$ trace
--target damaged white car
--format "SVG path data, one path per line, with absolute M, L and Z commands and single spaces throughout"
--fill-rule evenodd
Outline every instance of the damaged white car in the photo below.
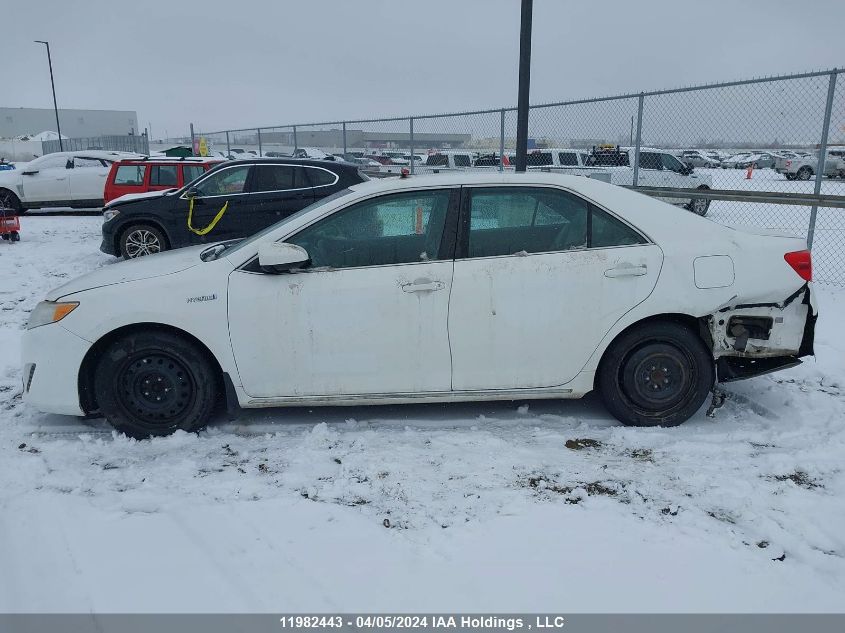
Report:
M 526 174 L 470 173 L 365 182 L 325 199 L 243 241 L 182 249 L 104 267 L 54 290 L 31 314 L 23 342 L 24 398 L 39 410 L 74 415 L 102 414 L 119 430 L 137 438 L 201 428 L 219 407 L 258 407 L 577 398 L 597 388 L 610 413 L 627 425 L 679 425 L 699 410 L 716 382 L 752 376 L 795 364 L 811 353 L 816 312 L 811 285 L 811 257 L 804 240 L 730 229 L 635 192 L 587 178 L 532 172 Z

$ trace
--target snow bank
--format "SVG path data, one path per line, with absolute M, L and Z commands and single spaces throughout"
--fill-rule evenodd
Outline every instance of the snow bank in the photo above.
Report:
M 115 434 L 101 422 L 41 414 L 20 403 L 19 335 L 29 311 L 47 290 L 80 273 L 116 261 L 98 252 L 100 218 L 24 217 L 20 244 L 0 243 L 0 485 L 0 611 L 104 612 L 299 611 L 303 610 L 673 612 L 812 612 L 845 610 L 845 474 L 845 394 L 845 291 L 821 287 L 816 359 L 792 370 L 727 386 L 727 403 L 710 419 L 702 412 L 676 429 L 635 429 L 618 426 L 593 397 L 578 401 L 245 411 L 235 423 L 220 420 L 204 432 L 138 442 Z

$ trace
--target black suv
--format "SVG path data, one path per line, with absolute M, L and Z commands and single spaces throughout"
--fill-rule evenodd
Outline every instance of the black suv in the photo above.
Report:
M 366 175 L 361 174 L 357 165 L 336 161 L 256 158 L 224 162 L 182 188 L 115 199 L 104 208 L 103 239 L 100 249 L 104 252 L 129 259 L 174 248 L 246 237 L 331 194 L 368 179 Z

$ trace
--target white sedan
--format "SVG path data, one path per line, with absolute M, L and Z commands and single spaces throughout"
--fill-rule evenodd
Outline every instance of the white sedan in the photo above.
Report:
M 526 174 L 470 173 L 364 182 L 325 199 L 245 240 L 182 249 L 104 267 L 54 290 L 32 311 L 23 343 L 24 399 L 42 411 L 78 415 L 100 412 L 119 430 L 137 438 L 202 428 L 223 398 L 233 408 L 561 398 L 577 398 L 597 388 L 610 412 L 626 425 L 679 425 L 700 409 L 715 382 L 747 377 L 799 363 L 799 357 L 811 354 L 816 313 L 811 286 L 811 259 L 804 240 L 737 231 L 628 190 L 583 177 L 531 172 Z
M 0 207 L 9 208 L 19 212 L 35 208 L 50 207 L 94 208 L 103 206 L 104 186 L 111 164 L 117 160 L 138 155 L 120 152 L 90 150 L 77 152 L 58 152 L 44 155 L 27 163 L 19 165 L 17 169 L 0 171 Z

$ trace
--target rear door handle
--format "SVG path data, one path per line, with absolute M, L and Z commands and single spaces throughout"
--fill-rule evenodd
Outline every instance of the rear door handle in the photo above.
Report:
M 409 293 L 432 292 L 444 289 L 446 285 L 440 281 L 435 281 L 425 278 L 417 279 L 410 283 L 403 284 L 401 287 L 403 291 Z
M 604 275 L 610 278 L 614 278 L 632 276 L 643 276 L 647 274 L 647 265 L 633 265 L 629 263 L 625 263 L 611 269 L 605 270 Z

